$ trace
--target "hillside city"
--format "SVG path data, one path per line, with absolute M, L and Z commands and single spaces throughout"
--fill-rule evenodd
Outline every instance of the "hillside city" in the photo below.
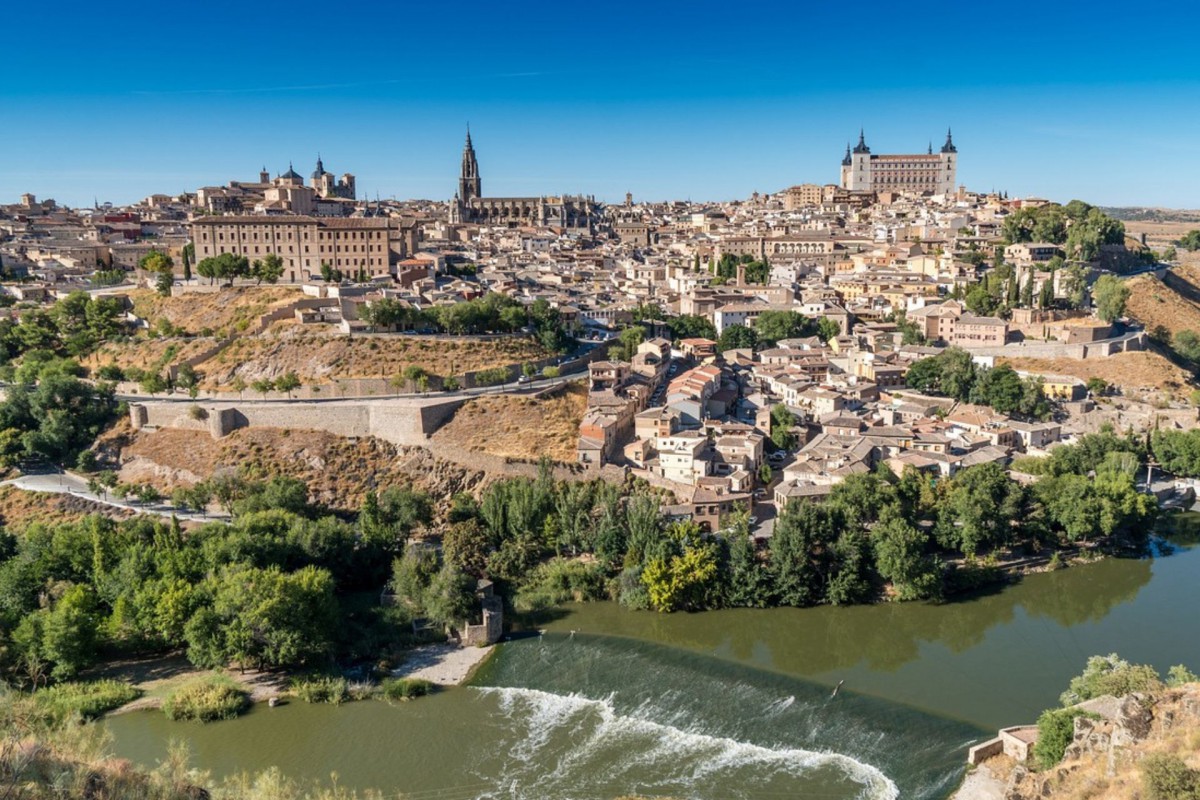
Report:
M 1112 208 L 971 189 L 958 182 L 960 147 L 951 130 L 913 151 L 885 152 L 864 131 L 831 151 L 828 174 L 731 201 L 599 200 L 587 193 L 504 198 L 487 194 L 485 137 L 467 131 L 458 176 L 447 175 L 447 201 L 362 198 L 355 174 L 329 172 L 321 155 L 306 179 L 294 163 L 175 195 L 157 193 L 132 204 L 69 208 L 30 193 L 0 207 L 0 516 L 10 533 L 0 533 L 0 673 L 15 686 L 67 696 L 78 681 L 144 658 L 171 658 L 180 672 L 218 674 L 192 700 L 137 679 L 96 701 L 94 712 L 161 705 L 172 719 L 236 717 L 250 700 L 340 702 L 381 693 L 400 701 L 467 680 L 491 646 L 511 636 L 542 636 L 563 604 L 610 599 L 619 609 L 660 613 L 944 600 L 1107 555 L 1144 555 L 1156 521 L 1194 505 L 1200 472 L 1200 220 L 1188 212 Z M 1027 726 L 971 750 L 972 764 L 1013 755 L 1058 764 L 1032 740 L 1081 716 L 1053 710 L 1046 727 Z M 423 671 L 402 668 L 412 648 L 453 644 Z M 1009 797 L 1042 796 L 1028 772 L 1011 771 Z M 1126 713 L 1105 700 L 1087 708 L 1120 728 Z M 1131 665 L 1115 661 L 1087 667 L 1121 672 Z

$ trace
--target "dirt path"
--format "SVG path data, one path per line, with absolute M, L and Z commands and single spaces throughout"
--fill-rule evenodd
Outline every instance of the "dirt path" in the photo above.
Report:
M 461 647 L 455 644 L 447 643 L 420 647 L 409 652 L 403 665 L 393 671 L 393 676 L 424 679 L 441 686 L 456 686 L 465 683 L 480 665 L 489 658 L 494 650 L 494 646 L 482 647 Z

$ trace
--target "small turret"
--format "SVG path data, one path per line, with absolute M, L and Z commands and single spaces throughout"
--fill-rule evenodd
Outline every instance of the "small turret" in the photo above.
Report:
M 845 153 L 844 157 L 842 161 L 842 166 L 852 166 L 851 144 L 847 141 Z
M 854 154 L 868 154 L 871 152 L 865 141 L 865 135 L 864 130 L 860 127 L 860 137 L 858 143 L 853 150 Z
M 946 154 L 957 153 L 957 149 L 952 140 L 952 134 L 950 129 L 948 128 L 945 144 L 941 147 L 941 152 Z

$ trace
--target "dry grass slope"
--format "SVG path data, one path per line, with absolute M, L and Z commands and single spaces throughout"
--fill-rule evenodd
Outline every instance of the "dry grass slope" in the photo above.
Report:
M 1072 376 L 1085 380 L 1096 377 L 1127 390 L 1154 390 L 1176 393 L 1184 389 L 1188 383 L 1188 374 L 1162 356 L 1149 351 L 1116 354 L 1107 358 L 1092 358 L 1081 360 L 1065 358 L 1046 359 L 1024 358 L 1004 358 L 997 361 L 1011 365 L 1014 369 L 1049 374 Z
M 1131 292 L 1127 307 L 1127 314 L 1144 324 L 1147 330 L 1153 330 L 1160 326 L 1165 327 L 1173 335 L 1182 330 L 1200 331 L 1200 266 L 1181 266 L 1173 269 L 1166 283 L 1151 275 L 1141 275 L 1129 280 Z
M 140 290 L 129 293 L 134 306 L 134 313 L 146 320 L 153 326 L 163 317 L 189 333 L 196 334 L 207 328 L 217 332 L 237 333 L 245 330 L 267 312 L 300 299 L 303 295 L 299 287 L 283 286 L 248 286 L 220 290 L 214 293 L 192 293 L 165 298 L 150 290 Z
M 292 370 L 307 384 L 354 378 L 392 378 L 409 366 L 418 366 L 433 374 L 443 376 L 544 358 L 550 354 L 532 340 L 511 338 L 483 341 L 392 335 L 364 336 L 327 335 L 297 331 L 281 336 L 268 335 L 237 340 L 228 348 L 199 367 L 206 375 L 210 386 L 226 386 L 237 376 L 248 382 L 261 378 L 274 378 Z
M 586 407 L 587 391 L 582 384 L 571 383 L 561 394 L 541 400 L 510 396 L 485 397 L 473 400 L 458 410 L 453 418 L 434 435 L 435 441 L 460 447 L 466 450 L 504 457 L 535 459 L 545 456 L 557 461 L 574 463 L 579 425 Z
M 332 508 L 357 511 L 368 491 L 380 491 L 392 485 L 416 485 L 440 499 L 474 487 L 483 478 L 435 460 L 420 448 L 399 448 L 373 437 L 345 438 L 319 431 L 270 428 L 241 429 L 218 441 L 205 432 L 173 429 L 137 433 L 123 450 L 121 478 L 127 482 L 149 482 L 163 489 L 190 484 L 224 470 L 263 480 L 278 474 L 305 480 L 313 499 Z

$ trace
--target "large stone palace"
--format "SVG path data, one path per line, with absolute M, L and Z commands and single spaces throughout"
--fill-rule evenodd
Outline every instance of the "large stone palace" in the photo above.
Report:
M 948 129 L 946 140 L 939 153 L 934 153 L 931 142 L 926 154 L 872 154 L 862 130 L 857 144 L 852 150 L 848 143 L 841 167 L 841 188 L 853 191 L 898 192 L 938 195 L 948 195 L 956 189 L 957 150 Z
M 458 190 L 450 204 L 450 222 L 506 227 L 541 226 L 590 229 L 599 214 L 599 207 L 592 196 L 569 195 L 530 197 L 482 197 L 481 180 L 477 158 L 468 128 L 462 159 Z

